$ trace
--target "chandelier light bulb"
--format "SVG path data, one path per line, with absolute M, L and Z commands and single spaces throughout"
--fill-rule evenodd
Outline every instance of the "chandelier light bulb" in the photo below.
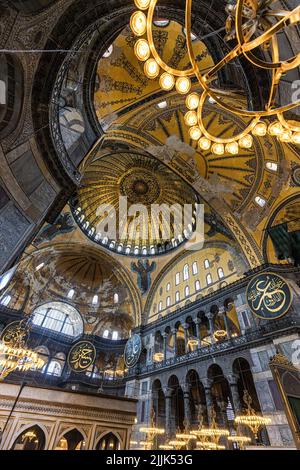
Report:
M 279 121 L 275 121 L 269 125 L 268 130 L 269 135 L 274 136 L 280 136 L 283 132 L 284 130 L 282 125 Z
M 163 90 L 168 91 L 172 90 L 175 84 L 175 81 L 174 76 L 166 72 L 162 74 L 159 81 L 160 85 Z
M 194 126 L 190 128 L 189 133 L 191 139 L 197 141 L 199 140 L 202 134 L 200 128 L 196 126 Z
M 184 119 L 186 124 L 190 127 L 195 126 L 196 126 L 198 122 L 197 113 L 194 111 L 188 111 L 185 115 Z
M 292 142 L 295 144 L 300 144 L 300 132 L 297 132 L 293 134 L 292 137 Z
M 266 135 L 267 133 L 267 127 L 266 123 L 262 122 L 258 122 L 252 131 L 252 133 L 253 135 L 262 137 Z
M 291 142 L 292 138 L 292 132 L 288 130 L 284 130 L 282 134 L 279 136 L 279 140 L 282 142 L 288 143 Z
M 154 59 L 149 59 L 145 62 L 144 69 L 145 75 L 150 79 L 155 79 L 159 74 L 160 69 L 157 63 Z
M 228 143 L 225 148 L 226 152 L 232 155 L 237 155 L 239 152 L 239 146 L 237 142 L 230 142 L 232 143 Z
M 214 145 L 213 143 L 212 149 L 212 153 L 214 153 L 216 155 L 224 155 L 225 152 L 224 145 L 220 143 L 215 143 Z
M 141 61 L 146 61 L 150 56 L 150 48 L 148 43 L 147 40 L 143 39 L 139 39 L 135 44 L 134 49 L 135 54 L 137 58 Z
M 178 93 L 182 94 L 186 94 L 190 91 L 191 87 L 191 82 L 189 78 L 185 77 L 179 77 L 176 82 L 176 89 Z
M 142 10 L 144 10 L 148 9 L 151 0 L 134 0 L 134 2 L 137 7 L 138 8 Z
M 194 110 L 198 108 L 200 100 L 199 95 L 195 93 L 192 93 L 188 95 L 186 99 L 186 107 L 190 110 Z
M 253 137 L 250 135 L 246 135 L 239 140 L 239 144 L 241 148 L 248 149 L 252 148 L 253 144 Z
M 208 138 L 204 137 L 200 137 L 202 138 L 199 141 L 199 147 L 203 150 L 209 150 L 211 146 L 211 142 Z
M 146 15 L 141 11 L 137 11 L 132 14 L 130 21 L 130 27 L 133 33 L 137 36 L 143 36 L 146 32 L 147 24 Z

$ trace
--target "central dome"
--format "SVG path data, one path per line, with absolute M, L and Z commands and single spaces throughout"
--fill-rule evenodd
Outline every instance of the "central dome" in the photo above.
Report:
M 87 236 L 96 243 L 120 254 L 139 256 L 163 254 L 177 247 L 185 241 L 194 228 L 196 206 L 200 201 L 198 196 L 192 188 L 179 176 L 157 159 L 147 154 L 126 151 L 109 153 L 105 150 L 99 150 L 92 154 L 83 165 L 83 173 L 82 184 L 71 204 L 75 220 Z M 111 236 L 107 230 L 114 217 L 116 221 L 116 236 Z M 190 208 L 191 218 L 187 223 L 184 219 L 184 210 L 187 204 Z M 159 216 L 154 218 L 153 213 L 159 207 Z M 105 214 L 98 212 L 104 206 Z M 179 216 L 182 221 L 181 227 L 179 221 Z M 124 209 L 124 200 L 126 205 Z

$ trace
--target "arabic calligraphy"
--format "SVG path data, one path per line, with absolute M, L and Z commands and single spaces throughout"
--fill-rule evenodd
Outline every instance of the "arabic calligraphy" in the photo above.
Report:
M 9 345 L 12 344 L 16 344 L 21 339 L 25 339 L 26 341 L 27 335 L 27 331 L 25 326 L 23 322 L 16 321 L 11 323 L 3 330 L 1 337 L 1 339 L 5 344 Z
M 292 299 L 292 295 L 290 287 L 284 279 L 277 275 L 272 273 L 264 273 L 257 276 L 255 276 L 250 282 L 247 289 L 247 301 L 249 306 L 254 314 L 261 318 L 268 319 L 276 319 L 286 314 L 291 304 Z
M 71 349 L 69 353 L 68 360 L 68 364 L 71 369 L 76 372 L 80 372 L 85 370 L 89 368 L 94 362 L 96 357 L 96 352 L 95 348 L 93 344 L 87 341 L 82 341 L 75 344 Z
M 129 368 L 134 366 L 138 362 L 140 355 L 142 346 L 141 341 L 141 339 L 139 335 L 134 335 L 127 341 L 124 352 L 124 357 L 125 365 Z

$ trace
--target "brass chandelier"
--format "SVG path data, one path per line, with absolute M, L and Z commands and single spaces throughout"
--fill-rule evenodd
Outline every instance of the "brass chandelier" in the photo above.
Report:
M 45 363 L 36 352 L 26 348 L 26 337 L 28 333 L 28 327 L 27 322 L 21 321 L 16 330 L 13 338 L 8 342 L 1 340 L 0 343 L 0 381 L 7 377 L 11 373 L 14 371 L 26 372 L 30 369 L 41 369 Z
M 228 54 L 208 71 L 201 73 L 197 64 L 192 44 L 192 35 L 191 26 L 192 0 L 186 0 L 185 19 L 185 25 L 187 48 L 191 68 L 184 70 L 177 70 L 167 65 L 160 56 L 154 44 L 152 27 L 154 13 L 158 0 L 134 0 L 137 9 L 130 18 L 130 28 L 138 38 L 134 46 L 134 50 L 138 59 L 144 62 L 144 73 L 150 79 L 159 78 L 160 87 L 166 91 L 176 90 L 179 94 L 186 95 L 186 106 L 188 110 L 185 116 L 185 122 L 189 129 L 189 134 L 192 140 L 197 141 L 200 149 L 206 151 L 210 150 L 214 155 L 222 155 L 226 152 L 232 155 L 237 155 L 240 149 L 250 149 L 253 145 L 253 136 L 263 137 L 267 134 L 276 137 L 282 142 L 300 144 L 300 122 L 289 120 L 284 116 L 285 112 L 290 111 L 300 105 L 300 99 L 280 107 L 276 105 L 276 95 L 282 76 L 300 65 L 300 53 L 286 60 L 280 60 L 280 54 L 277 34 L 289 26 L 294 25 L 300 22 L 300 5 L 292 11 L 276 10 L 271 7 L 275 0 L 238 0 L 233 4 L 229 4 L 226 9 L 228 16 L 226 24 L 227 40 L 235 40 L 236 44 Z M 224 66 L 240 56 L 244 56 L 253 66 L 270 71 L 272 77 L 268 100 L 264 110 L 257 111 L 243 109 L 233 93 L 229 93 L 225 90 L 217 89 L 211 85 L 217 74 Z M 246 118 L 247 122 L 245 129 L 241 132 L 229 138 L 220 138 L 215 136 L 207 130 L 203 121 L 203 112 L 205 104 L 208 99 L 216 105 L 232 114 Z M 263 60 L 256 56 L 255 51 L 256 47 L 261 47 L 269 52 L 271 57 L 271 61 Z M 192 86 L 191 77 L 196 77 L 201 89 L 201 93 L 191 92 Z

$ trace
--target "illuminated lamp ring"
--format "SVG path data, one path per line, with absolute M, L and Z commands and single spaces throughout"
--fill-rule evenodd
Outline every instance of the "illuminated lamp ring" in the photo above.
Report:
M 245 0 L 237 0 L 235 27 L 237 40 L 245 57 L 254 65 L 261 68 L 272 69 L 279 69 L 284 73 L 300 65 L 300 53 L 297 55 L 285 61 L 269 62 L 264 61 L 258 58 L 251 52 L 252 50 L 268 41 L 278 32 L 288 26 L 300 21 L 300 5 L 293 10 L 285 15 L 285 17 L 280 20 L 267 31 L 254 40 L 247 42 L 242 29 L 243 15 L 243 11 Z
M 295 132 L 300 132 L 300 126 L 295 126 L 291 124 L 284 118 L 283 114 L 278 113 L 277 117 L 280 123 L 282 124 L 285 129 Z
M 182 71 L 173 68 L 167 65 L 161 58 L 156 49 L 153 38 L 152 29 L 152 24 L 154 13 L 155 8 L 158 0 L 152 0 L 149 7 L 147 18 L 147 34 L 150 50 L 155 60 L 162 69 L 167 72 L 177 77 L 189 77 L 194 75 L 194 68 L 192 67 L 186 70 Z
M 258 118 L 275 116 L 278 114 L 292 109 L 300 105 L 300 100 L 275 109 L 268 109 L 264 111 L 253 111 L 237 108 L 222 102 L 218 95 L 210 88 L 205 78 L 201 75 L 196 62 L 190 35 L 191 29 L 191 16 L 192 0 L 186 0 L 186 12 L 185 19 L 187 32 L 186 37 L 187 47 L 190 61 L 193 67 L 196 76 L 201 86 L 215 101 L 221 108 L 234 114 L 240 116 Z M 228 54 L 226 60 L 221 61 L 221 66 L 215 66 L 219 69 L 224 65 L 237 56 L 238 49 L 236 48 Z
M 219 138 L 211 135 L 206 129 L 203 122 L 202 116 L 202 112 L 204 108 L 204 105 L 206 98 L 211 95 L 208 92 L 204 91 L 201 96 L 199 104 L 197 113 L 198 121 L 198 125 L 204 136 L 214 142 L 214 143 L 225 144 L 231 143 L 241 139 L 247 135 L 251 133 L 251 132 L 259 121 L 260 119 L 259 117 L 255 117 L 247 127 L 240 133 L 230 138 Z

